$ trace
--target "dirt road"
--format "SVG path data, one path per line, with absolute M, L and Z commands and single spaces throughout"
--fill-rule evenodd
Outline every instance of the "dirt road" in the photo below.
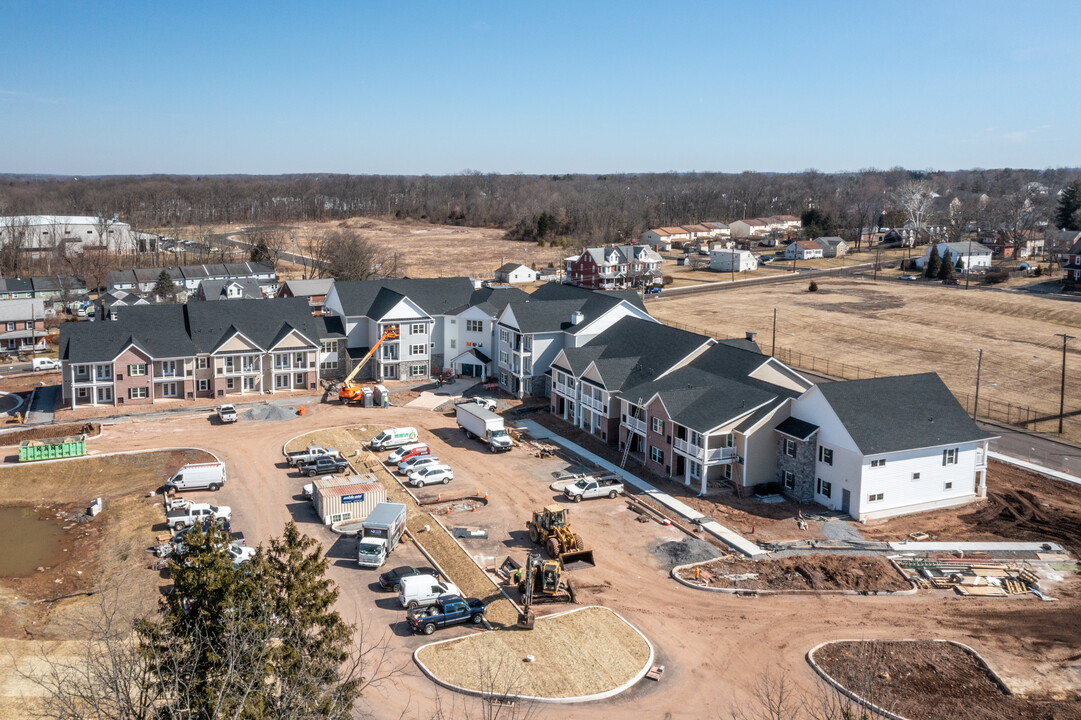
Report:
M 1056 590 L 1060 602 L 945 597 L 923 593 L 907 597 L 802 596 L 749 599 L 695 591 L 668 579 L 670 564 L 656 546 L 686 538 L 679 530 L 637 521 L 621 501 L 596 500 L 573 506 L 572 519 L 582 537 L 597 550 L 598 567 L 573 573 L 581 602 L 608 605 L 641 630 L 654 644 L 666 671 L 660 683 L 646 681 L 614 700 L 544 711 L 550 717 L 605 718 L 625 714 L 654 718 L 697 718 L 727 715 L 730 705 L 749 700 L 748 687 L 765 666 L 778 665 L 790 669 L 799 682 L 809 687 L 814 679 L 802 656 L 810 647 L 827 640 L 850 638 L 944 637 L 973 645 L 1016 688 L 1043 692 L 1067 689 L 1078 681 L 1067 667 L 1081 642 L 1081 627 L 1075 621 L 1081 589 L 1076 579 L 1063 581 Z M 395 597 L 373 593 L 374 572 L 358 570 L 350 558 L 351 541 L 337 538 L 317 524 L 311 506 L 298 495 L 305 480 L 281 468 L 280 447 L 292 437 L 315 429 L 348 424 L 412 424 L 458 475 L 449 490 L 482 489 L 490 494 L 490 504 L 472 518 L 451 516 L 450 525 L 486 524 L 490 537 L 473 552 L 488 557 L 524 552 L 529 542 L 523 525 L 529 510 L 556 500 L 547 483 L 568 464 L 553 458 L 540 461 L 521 449 L 494 457 L 460 434 L 450 417 L 418 409 L 367 410 L 318 404 L 303 417 L 276 423 L 238 423 L 225 429 L 193 416 L 111 426 L 92 444 L 95 452 L 192 445 L 212 451 L 228 463 L 230 482 L 213 499 L 233 507 L 234 524 L 253 544 L 280 532 L 290 517 L 325 544 L 332 561 L 331 574 L 344 590 L 338 607 L 346 618 L 363 626 L 369 637 L 386 636 L 390 642 L 388 661 L 406 670 L 367 702 L 375 717 L 430 717 L 436 690 L 410 663 L 411 652 L 425 641 L 407 635 Z M 395 553 L 394 565 L 423 562 L 408 543 Z

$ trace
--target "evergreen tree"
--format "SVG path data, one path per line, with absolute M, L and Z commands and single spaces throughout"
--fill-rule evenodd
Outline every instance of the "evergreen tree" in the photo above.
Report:
M 160 299 L 172 298 L 176 291 L 175 283 L 167 271 L 163 269 L 159 275 L 154 286 L 153 293 Z
M 937 277 L 940 270 L 941 263 L 941 259 L 938 252 L 938 247 L 936 243 L 930 249 L 928 259 L 925 265 L 925 277 L 929 278 L 933 278 Z
M 1067 186 L 1062 192 L 1059 199 L 1059 205 L 1055 217 L 1055 223 L 1058 228 L 1069 230 L 1081 230 L 1081 217 L 1078 213 L 1081 209 L 1081 179 Z
M 251 262 L 264 263 L 268 263 L 273 265 L 273 254 L 264 237 L 260 237 L 252 247 L 249 255 Z
M 953 275 L 953 264 L 950 259 L 950 255 L 949 251 L 946 251 L 946 255 L 939 264 L 939 268 L 936 277 L 941 280 L 945 280 L 951 278 Z

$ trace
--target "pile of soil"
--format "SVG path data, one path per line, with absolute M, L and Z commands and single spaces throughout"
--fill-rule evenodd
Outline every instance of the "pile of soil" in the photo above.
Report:
M 1076 507 L 1069 507 L 1068 492 L 1063 492 L 1063 502 L 1050 502 L 1027 490 L 1004 489 L 1006 490 L 988 493 L 988 504 L 980 510 L 960 518 L 966 522 L 1015 540 L 1051 540 L 1060 542 L 1064 547 L 1076 555 L 1081 554 L 1081 514 Z
M 690 537 L 686 537 L 678 541 L 669 541 L 660 543 L 651 548 L 651 552 L 663 563 L 670 567 L 674 567 L 690 563 L 703 563 L 714 559 L 722 553 L 715 547 L 706 542 Z
M 800 590 L 823 591 L 846 590 L 865 592 L 900 591 L 909 589 L 910 585 L 884 556 L 812 554 L 776 560 L 750 561 L 732 557 L 716 560 L 697 566 L 701 570 L 700 581 L 705 580 L 708 586 L 750 590 Z M 695 567 L 680 570 L 680 578 L 694 579 Z
M 949 643 L 927 641 L 905 642 L 833 642 L 817 650 L 813 658 L 824 671 L 849 690 L 898 715 L 921 720 L 953 720 L 957 718 L 978 718 L 990 720 L 1072 720 L 1081 717 L 1081 701 L 1007 695 L 969 651 Z
M 89 437 L 93 437 L 99 435 L 101 431 L 101 423 L 70 423 L 66 424 L 34 426 L 19 430 L 0 434 L 0 443 L 4 446 L 16 446 L 26 440 L 43 440 L 54 439 L 85 434 Z
M 251 421 L 280 421 L 292 419 L 297 417 L 297 408 L 267 404 L 269 405 L 258 405 L 242 413 L 241 418 Z

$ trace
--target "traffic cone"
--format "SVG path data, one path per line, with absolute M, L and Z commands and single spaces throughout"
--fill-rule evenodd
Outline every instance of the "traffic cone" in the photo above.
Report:
M 481 492 L 480 494 L 479 488 L 476 492 L 476 497 L 480 497 Z
M 484 499 L 487 500 L 488 500 L 488 495 L 486 492 L 484 495 Z
M 474 505 L 471 510 L 473 512 L 477 511 L 476 510 L 476 506 Z
M 450 512 L 450 508 L 448 506 L 445 510 L 445 514 L 448 514 L 448 516 Z
M 437 495 L 437 499 L 436 502 L 440 502 L 441 500 L 441 494 L 439 495 Z

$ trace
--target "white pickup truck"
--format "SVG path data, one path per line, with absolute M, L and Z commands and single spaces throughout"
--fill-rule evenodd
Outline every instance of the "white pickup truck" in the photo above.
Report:
M 308 446 L 306 449 L 288 453 L 284 453 L 290 466 L 297 466 L 301 464 L 317 460 L 322 457 L 327 457 L 336 459 L 341 457 L 340 451 L 334 449 L 326 448 L 319 446 Z
M 216 506 L 205 503 L 190 503 L 183 508 L 171 511 L 165 515 L 169 529 L 177 530 L 193 526 L 199 523 L 221 519 L 231 522 L 231 508 L 227 506 Z
M 564 492 L 565 496 L 577 503 L 584 499 L 603 497 L 614 498 L 618 495 L 623 493 L 624 489 L 622 482 L 615 478 L 583 477 L 576 482 L 565 487 Z
M 235 406 L 231 405 L 221 405 L 217 411 L 218 417 L 221 423 L 236 423 L 238 418 Z

